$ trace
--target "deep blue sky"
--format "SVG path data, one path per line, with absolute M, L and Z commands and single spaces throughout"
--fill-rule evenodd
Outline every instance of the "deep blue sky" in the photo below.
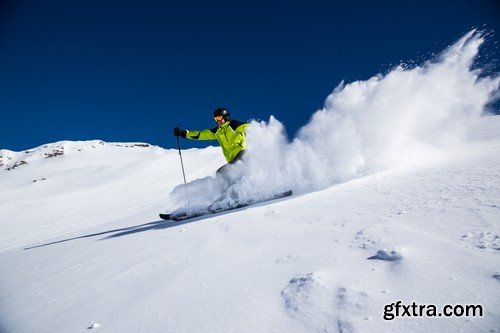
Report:
M 492 0 L 419 1 L 415 0 L 385 1 L 259 1 L 242 1 L 60 0 L 0 0 L 0 149 L 21 150 L 60 140 L 141 141 L 172 148 L 177 144 L 171 133 L 173 127 L 199 129 L 213 127 L 212 110 L 219 106 L 226 106 L 237 120 L 266 119 L 272 114 L 285 123 L 290 136 L 307 121 L 312 113 L 322 107 L 326 97 L 340 81 L 352 82 L 385 72 L 401 61 L 421 61 L 451 44 L 474 26 L 494 31 L 488 46 L 489 62 L 498 61 L 498 48 L 494 45 L 500 33 L 500 7 Z M 183 141 L 183 147 L 200 147 L 192 141 Z

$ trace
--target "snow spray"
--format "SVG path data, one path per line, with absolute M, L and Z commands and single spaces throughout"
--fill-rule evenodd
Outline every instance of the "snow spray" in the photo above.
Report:
M 481 69 L 471 69 L 484 38 L 482 34 L 473 29 L 434 59 L 411 69 L 401 64 L 385 75 L 380 74 L 365 81 L 358 81 L 348 84 L 340 83 L 327 98 L 323 108 L 314 113 L 308 123 L 300 129 L 297 136 L 292 142 L 288 142 L 284 126 L 272 116 L 268 122 L 253 122 L 247 131 L 249 162 L 249 171 L 245 178 L 246 191 L 268 187 L 293 189 L 294 193 L 317 190 L 356 178 L 387 170 L 430 163 L 452 149 L 458 147 L 466 140 L 467 128 L 479 117 L 484 115 L 487 104 L 498 98 L 499 78 L 496 73 L 493 77 L 481 76 Z
M 244 166 L 234 168 L 235 172 L 244 174 L 232 189 L 232 195 L 239 197 L 251 197 L 257 193 L 269 190 L 281 191 L 290 189 L 297 193 L 313 191 L 382 171 L 431 163 L 466 142 L 467 127 L 486 112 L 486 106 L 497 98 L 500 78 L 497 74 L 490 76 L 481 75 L 481 70 L 472 68 L 480 47 L 484 40 L 483 33 L 472 30 L 436 57 L 419 66 L 411 68 L 401 64 L 384 75 L 379 74 L 365 81 L 357 81 L 347 84 L 341 82 L 327 98 L 322 109 L 315 112 L 308 123 L 300 129 L 297 136 L 290 142 L 287 137 L 284 126 L 272 115 L 267 123 L 254 121 L 247 129 L 247 158 Z M 223 195 L 226 189 L 222 188 L 213 176 L 188 183 L 191 199 L 203 205 Z M 180 189 L 175 189 L 174 194 L 179 194 Z

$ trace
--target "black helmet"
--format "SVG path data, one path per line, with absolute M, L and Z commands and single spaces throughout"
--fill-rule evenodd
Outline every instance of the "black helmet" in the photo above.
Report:
M 214 117 L 218 116 L 222 116 L 227 120 L 229 119 L 230 115 L 229 111 L 227 109 L 223 108 L 218 108 L 214 111 L 213 115 Z

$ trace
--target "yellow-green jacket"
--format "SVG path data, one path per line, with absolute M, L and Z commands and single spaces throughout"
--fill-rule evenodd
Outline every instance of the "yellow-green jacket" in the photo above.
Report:
M 186 138 L 198 140 L 218 140 L 219 143 L 222 149 L 227 162 L 231 163 L 236 156 L 242 151 L 246 149 L 245 130 L 249 123 L 237 121 L 238 120 L 231 120 L 226 122 L 220 127 L 216 127 L 211 129 L 199 130 L 187 130 Z

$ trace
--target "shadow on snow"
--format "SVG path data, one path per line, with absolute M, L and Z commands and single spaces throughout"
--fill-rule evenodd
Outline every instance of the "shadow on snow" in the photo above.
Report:
M 52 245 L 63 243 L 80 239 L 95 237 L 104 235 L 108 235 L 99 240 L 103 240 L 115 238 L 154 230 L 160 230 L 172 228 L 182 225 L 197 222 L 204 219 L 216 217 L 244 210 L 250 207 L 241 207 L 243 208 L 234 209 L 230 211 L 206 215 L 180 221 L 171 221 L 161 220 L 133 226 L 105 231 L 81 236 L 61 240 L 33 246 L 24 248 L 23 250 L 29 250 Z

